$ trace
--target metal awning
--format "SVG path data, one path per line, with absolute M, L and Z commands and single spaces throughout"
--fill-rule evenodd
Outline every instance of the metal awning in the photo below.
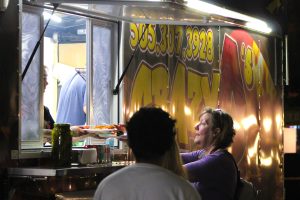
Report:
M 205 10 L 203 10 L 188 6 L 190 1 L 208 4 L 203 1 L 191 0 L 25 0 L 26 3 L 33 4 L 42 5 L 46 3 L 50 4 L 59 4 L 59 8 L 66 9 L 76 10 L 79 12 L 86 12 L 94 15 L 98 15 L 115 21 L 122 21 L 139 23 L 158 24 L 188 25 L 209 25 L 234 26 L 246 28 L 247 18 L 239 19 L 232 15 L 222 16 L 219 12 L 211 13 Z M 245 15 L 244 16 L 255 19 L 255 18 Z M 238 12 L 230 11 L 232 13 L 236 13 Z M 241 12 L 240 15 L 244 15 Z M 261 19 L 256 21 L 262 21 Z M 220 7 L 219 7 L 221 9 L 225 9 Z

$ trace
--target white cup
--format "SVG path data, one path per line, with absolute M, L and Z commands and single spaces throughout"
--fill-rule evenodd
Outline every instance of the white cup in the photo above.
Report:
M 86 164 L 97 163 L 97 152 L 96 148 L 86 148 L 88 149 L 83 149 L 80 151 L 79 152 L 79 162 L 82 164 Z

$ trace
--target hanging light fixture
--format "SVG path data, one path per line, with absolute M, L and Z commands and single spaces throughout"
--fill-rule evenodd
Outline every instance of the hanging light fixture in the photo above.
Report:
M 245 27 L 254 30 L 268 34 L 272 32 L 272 30 L 267 24 L 267 23 L 262 20 L 253 17 L 237 12 L 224 8 L 205 2 L 198 0 L 186 0 L 185 2 L 187 7 L 198 10 L 198 11 L 214 15 L 217 15 L 229 18 L 240 20 L 245 22 Z
M 3 12 L 7 9 L 9 2 L 9 0 L 0 0 L 0 11 Z

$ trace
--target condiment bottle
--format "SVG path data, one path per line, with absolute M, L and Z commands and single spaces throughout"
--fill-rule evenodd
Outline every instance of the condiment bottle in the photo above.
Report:
M 55 166 L 58 167 L 69 167 L 71 164 L 72 143 L 72 137 L 70 129 L 70 124 L 54 124 L 54 127 L 52 131 L 52 153 L 51 155 Z

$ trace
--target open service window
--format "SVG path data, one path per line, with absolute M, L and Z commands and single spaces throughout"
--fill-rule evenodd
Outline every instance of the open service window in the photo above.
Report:
M 34 57 L 23 80 L 21 82 L 21 93 L 20 104 L 21 108 L 20 133 L 21 142 L 20 143 L 21 149 L 38 149 L 51 147 L 51 129 L 54 123 L 69 123 L 73 126 L 89 124 L 87 125 L 109 124 L 119 122 L 119 113 L 117 104 L 120 103 L 120 98 L 112 94 L 113 88 L 117 81 L 118 59 L 118 23 L 104 20 L 96 17 L 91 18 L 86 15 L 75 15 L 68 12 L 61 12 L 55 11 L 45 32 L 41 41 L 41 44 Z M 23 72 L 27 64 L 32 52 L 42 33 L 43 29 L 46 25 L 51 15 L 51 10 L 29 6 L 25 5 L 23 9 L 22 16 L 22 62 L 20 71 Z M 92 143 L 96 141 L 86 137 L 85 142 Z

